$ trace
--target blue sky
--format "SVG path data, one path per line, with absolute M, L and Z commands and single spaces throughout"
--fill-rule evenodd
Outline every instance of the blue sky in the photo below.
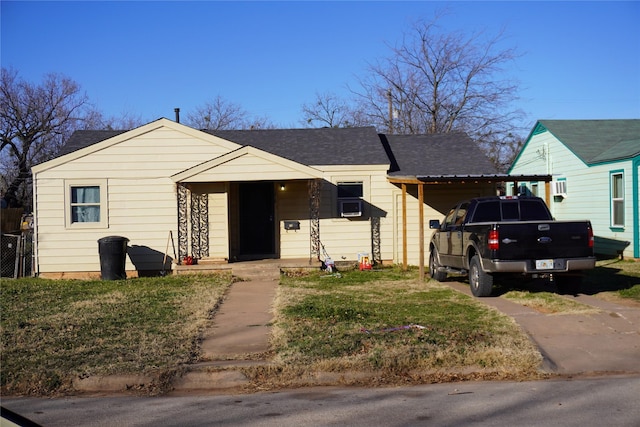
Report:
M 62 73 L 79 83 L 96 106 L 108 116 L 128 113 L 150 121 L 162 117 L 173 118 L 175 106 L 184 114 L 218 96 L 242 106 L 252 116 L 268 117 L 278 127 L 301 127 L 301 104 L 314 101 L 316 93 L 331 92 L 348 97 L 347 85 L 355 85 L 357 76 L 365 76 L 367 64 L 389 55 L 388 44 L 396 44 L 415 19 L 431 19 L 435 12 L 446 7 L 449 13 L 440 23 L 444 30 L 484 30 L 493 35 L 504 27 L 508 36 L 504 47 L 515 47 L 523 54 L 507 69 L 510 76 L 520 81 L 520 100 L 516 106 L 527 113 L 525 127 L 531 127 L 537 119 L 585 119 L 640 118 L 640 1 L 619 2 L 427 1 L 273 2 L 269 1 L 125 2 L 1 1 L 1 66 L 15 68 L 23 78 L 36 83 L 48 72 Z

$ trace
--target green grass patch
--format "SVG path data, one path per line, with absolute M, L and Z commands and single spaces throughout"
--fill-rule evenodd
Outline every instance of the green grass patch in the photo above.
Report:
M 198 353 L 197 341 L 200 333 L 231 282 L 231 276 L 216 275 L 212 276 L 177 276 L 157 278 L 141 278 L 118 281 L 51 280 L 35 279 L 3 280 L 0 288 L 1 380 L 2 391 L 12 393 L 41 394 L 64 390 L 69 384 L 70 378 L 112 374 L 160 372 L 194 360 Z
M 574 301 L 554 293 L 546 292 L 537 292 L 533 293 L 524 291 L 510 291 L 502 296 L 511 301 L 547 314 L 582 314 L 595 313 L 599 311 L 597 308 Z
M 338 372 L 349 370 L 381 372 L 387 378 L 405 376 L 417 370 L 428 371 L 467 368 L 479 368 L 518 374 L 535 372 L 541 356 L 511 319 L 473 299 L 435 281 L 419 282 L 415 269 L 405 272 L 395 267 L 376 271 L 347 271 L 339 275 L 311 274 L 305 277 L 287 277 L 282 280 L 278 297 L 275 343 L 275 351 L 283 366 L 304 367 L 306 373 L 320 370 Z

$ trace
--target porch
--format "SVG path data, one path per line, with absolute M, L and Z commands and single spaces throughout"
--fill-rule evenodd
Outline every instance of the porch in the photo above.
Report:
M 208 274 L 224 272 L 229 272 L 235 276 L 245 279 L 258 278 L 262 280 L 278 280 L 280 273 L 287 271 L 313 271 L 318 270 L 322 267 L 322 262 L 305 258 L 300 258 L 296 259 L 267 259 L 235 262 L 229 263 L 210 261 L 205 259 L 199 260 L 197 264 L 191 265 L 180 264 L 173 267 L 173 275 L 204 274 Z

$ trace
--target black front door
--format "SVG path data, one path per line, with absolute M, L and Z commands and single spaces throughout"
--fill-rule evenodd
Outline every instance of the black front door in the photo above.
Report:
M 239 183 L 239 229 L 240 251 L 240 256 L 272 257 L 275 253 L 274 194 L 274 184 L 270 182 Z

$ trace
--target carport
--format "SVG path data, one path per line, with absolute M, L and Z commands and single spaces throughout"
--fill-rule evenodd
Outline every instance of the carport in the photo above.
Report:
M 413 185 L 417 186 L 419 221 L 419 233 L 418 237 L 419 253 L 419 276 L 421 281 L 424 281 L 425 274 L 424 257 L 425 253 L 424 242 L 424 203 L 425 199 L 424 190 L 425 185 L 450 185 L 479 184 L 483 183 L 495 186 L 496 195 L 500 184 L 505 189 L 509 183 L 513 183 L 513 191 L 517 193 L 518 183 L 536 181 L 545 183 L 545 201 L 549 206 L 550 200 L 550 183 L 552 179 L 551 175 L 518 175 L 494 174 L 492 175 L 451 175 L 429 176 L 408 176 L 404 177 L 396 176 L 392 176 L 388 177 L 388 181 L 393 184 L 400 186 L 402 193 L 402 240 L 403 244 L 402 251 L 403 269 L 407 269 L 408 264 L 407 247 L 407 187 Z

